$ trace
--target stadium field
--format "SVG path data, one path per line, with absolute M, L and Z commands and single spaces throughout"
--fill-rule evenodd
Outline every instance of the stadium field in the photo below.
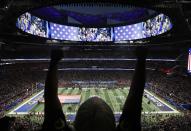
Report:
M 64 87 L 66 88 L 59 88 L 58 90 L 58 94 L 62 96 L 71 96 L 71 98 L 73 99 L 67 100 L 65 98 L 65 102 L 60 102 L 62 103 L 63 111 L 68 115 L 75 115 L 76 112 L 81 104 L 86 100 L 91 97 L 96 96 L 100 97 L 108 103 L 108 104 L 112 109 L 115 114 L 120 114 L 125 101 L 129 91 L 129 88 L 118 88 L 114 89 L 100 88 L 68 88 Z M 143 111 L 145 113 L 179 113 L 174 108 L 151 93 L 145 89 L 144 93 L 142 105 Z M 43 113 L 44 109 L 44 105 L 43 98 L 44 92 L 42 89 L 42 91 L 35 95 L 25 102 L 20 105 L 8 114 L 27 114 L 30 112 L 39 113 Z M 79 100 L 76 98 L 72 98 L 75 94 L 76 95 L 80 96 Z

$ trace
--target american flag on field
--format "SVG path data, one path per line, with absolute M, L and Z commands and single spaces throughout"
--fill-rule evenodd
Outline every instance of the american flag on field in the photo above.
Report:
M 73 104 L 71 103 L 75 104 L 76 102 L 76 104 L 80 103 L 81 99 L 81 95 L 58 95 L 58 97 L 61 103 L 64 104 Z
M 188 64 L 188 72 L 190 72 L 191 74 L 191 49 L 190 47 L 189 51 Z
M 79 35 L 78 31 L 78 27 L 69 26 L 63 25 L 52 23 L 50 23 L 50 27 L 51 37 L 53 39 L 68 40 L 74 41 L 78 41 L 78 33 Z
M 144 38 L 146 36 L 143 36 L 142 29 L 143 28 L 142 23 L 138 23 L 136 24 L 131 25 L 116 27 L 114 28 L 115 40 L 116 41 L 131 40 Z
M 58 97 L 61 103 L 64 104 L 76 104 L 80 103 L 81 99 L 81 95 L 65 95 L 62 94 L 58 95 Z M 39 101 L 43 103 L 46 101 L 43 99 L 43 98 Z

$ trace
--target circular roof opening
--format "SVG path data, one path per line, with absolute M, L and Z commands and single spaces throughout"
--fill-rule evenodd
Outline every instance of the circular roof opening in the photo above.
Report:
M 46 7 L 44 7 L 30 11 L 30 13 L 36 16 L 45 20 L 61 24 L 68 25 L 79 25 L 88 27 L 90 26 L 94 27 L 107 26 L 115 26 L 121 24 L 126 24 L 124 25 L 136 23 L 150 18 L 158 14 L 157 12 L 149 9 L 137 7 L 126 5 L 120 5 L 120 4 L 116 6 L 111 4 L 91 4 L 85 3 L 87 4 L 76 4 L 64 5 L 64 4 Z

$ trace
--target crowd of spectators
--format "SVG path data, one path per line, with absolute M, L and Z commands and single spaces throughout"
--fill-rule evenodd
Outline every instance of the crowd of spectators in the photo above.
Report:
M 168 101 L 172 103 L 174 103 L 174 105 L 178 107 L 179 106 L 182 104 L 191 104 L 191 92 L 190 87 L 191 83 L 190 81 L 190 77 L 182 75 L 176 74 L 172 74 L 168 75 L 160 72 L 158 71 L 154 71 L 156 72 L 148 72 L 147 77 L 148 75 L 147 79 L 149 86 L 147 86 L 147 89 L 150 90 L 155 93 L 161 97 L 166 99 Z
M 31 63 L 29 64 L 20 64 L 8 65 L 5 67 L 1 66 L 0 77 L 0 115 L 4 117 L 4 113 L 14 107 L 18 103 L 23 101 L 23 99 L 27 98 L 36 92 L 36 83 L 44 83 L 46 72 L 39 69 L 47 68 L 47 64 L 37 64 Z M 171 100 L 179 105 L 182 104 L 190 104 L 191 97 L 190 82 L 190 78 L 186 76 L 176 75 L 167 75 L 159 71 L 147 71 L 147 77 L 146 84 L 147 84 L 146 88 L 160 96 L 162 98 Z M 134 71 L 59 71 L 59 86 L 76 86 L 72 81 L 108 81 L 117 81 L 116 88 L 126 86 L 130 86 L 132 78 Z M 191 119 L 190 115 L 169 116 L 165 120 L 164 117 L 159 114 L 153 116 L 145 115 L 143 118 L 143 130 L 159 130 L 159 128 L 162 130 L 185 130 L 189 129 L 190 131 Z M 36 130 L 40 129 L 43 119 L 43 115 L 37 115 L 35 119 L 33 115 L 22 117 L 14 117 L 11 121 L 12 126 L 10 128 L 17 130 L 28 130 L 26 129 Z M 155 122 L 151 121 L 155 120 Z
M 142 118 L 142 127 L 143 131 L 190 131 L 191 129 L 191 116 L 190 114 L 178 115 L 169 115 L 155 114 L 153 115 L 144 115 Z
M 96 50 L 96 46 L 94 47 L 95 46 L 89 46 L 89 48 L 85 49 L 84 48 L 80 49 L 78 48 L 66 47 L 66 49 L 64 53 L 64 57 L 67 58 L 127 58 L 134 59 L 135 57 L 131 49 L 127 49 L 123 47 L 119 47 L 119 49 L 111 50 L 100 49 Z M 42 52 L 42 48 L 38 48 L 33 46 L 28 45 L 26 48 L 26 46 L 22 47 L 25 49 L 13 48 L 9 49 L 6 49 L 7 47 L 2 51 L 1 58 L 4 59 L 33 59 L 46 58 L 48 59 L 50 55 L 51 47 L 44 46 Z M 176 59 L 176 58 L 179 54 L 179 52 L 170 52 L 173 54 L 169 54 L 169 50 L 165 50 L 161 52 L 161 50 L 156 49 L 150 52 L 149 53 L 147 59 L 169 59 Z M 93 44 L 95 45 L 95 43 L 91 43 Z
M 142 117 L 142 130 L 145 131 L 190 131 L 191 129 L 191 114 L 177 115 L 173 115 L 165 114 L 167 115 L 161 114 L 143 114 Z M 44 115 L 42 114 L 37 114 L 39 115 L 33 114 L 32 113 L 27 115 L 20 117 L 22 116 L 7 117 L 2 120 L 5 121 L 9 124 L 9 126 L 8 128 L 12 131 L 37 131 L 41 129 L 44 118 Z M 71 124 L 73 123 L 68 122 Z M 1 120 L 0 120 L 1 122 L 3 121 Z
M 59 64 L 59 68 L 116 68 L 129 69 L 133 69 L 135 68 L 136 60 L 134 59 L 133 61 L 127 60 L 106 60 L 108 61 L 104 60 L 92 60 L 84 61 L 86 60 L 80 61 L 79 60 L 73 61 L 63 61 L 63 62 Z M 146 68 L 154 69 L 159 68 L 173 68 L 176 64 L 176 62 L 172 62 L 156 61 L 147 61 Z
M 92 71 L 65 71 L 64 73 L 60 73 L 59 78 L 59 84 L 62 86 L 68 86 L 65 84 L 75 85 L 74 81 L 86 81 L 86 83 L 87 85 L 89 80 L 89 84 L 93 84 L 92 82 L 96 83 L 98 85 L 102 83 L 103 81 L 106 82 L 114 82 L 115 86 L 115 87 L 124 86 L 130 86 L 131 81 L 130 81 L 132 77 L 133 71 L 114 71 L 96 71 L 98 72 Z M 83 72 L 83 77 L 82 75 Z
M 12 69 L 12 66 L 4 68 L 2 66 L 0 73 L 0 117 L 3 117 L 5 113 L 14 107 L 25 99 L 32 95 L 40 90 L 36 85 L 38 82 L 42 82 L 42 78 L 38 78 L 42 76 L 37 74 L 39 74 L 39 72 L 33 72 L 28 70 L 19 65 L 13 67 Z
M 29 115 L 19 116 L 15 116 L 7 117 L 7 116 L 5 117 L 0 119 L 0 127 L 3 131 L 3 129 L 9 131 L 36 131 L 41 129 L 43 117 L 42 115 L 35 115 L 27 114 Z

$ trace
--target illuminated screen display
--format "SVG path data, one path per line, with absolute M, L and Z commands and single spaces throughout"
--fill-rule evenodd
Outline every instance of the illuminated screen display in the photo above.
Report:
M 50 30 L 51 38 L 56 39 L 63 40 L 80 41 L 112 41 L 111 28 L 91 28 L 77 27 L 62 25 L 57 24 L 53 23 L 50 23 Z
M 50 30 L 51 34 L 50 32 L 50 37 L 53 39 L 68 40 L 74 41 L 78 41 L 78 27 L 69 26 L 56 24 L 54 23 L 50 23 Z
M 114 37 L 115 41 L 119 41 L 132 40 L 145 38 L 147 38 L 143 36 L 142 29 L 142 24 L 140 23 L 136 24 L 126 26 L 114 27 L 114 32 L 115 36 Z
M 28 33 L 35 35 L 52 39 L 62 40 L 75 41 L 87 41 L 94 42 L 111 41 L 116 42 L 134 40 L 146 38 L 158 35 L 166 32 L 172 28 L 172 25 L 169 18 L 163 14 L 160 14 L 157 16 L 144 22 L 142 22 L 130 25 L 116 27 L 100 28 L 94 28 L 78 27 L 63 25 L 58 24 L 46 21 L 34 16 L 27 12 L 19 17 L 17 21 L 16 26 L 20 29 Z
M 116 27 L 114 27 L 114 37 L 115 41 L 118 41 L 133 40 L 147 38 L 149 37 L 158 35 L 164 33 L 172 28 L 172 25 L 168 17 L 162 14 L 161 14 L 151 19 L 150 19 L 145 22 L 141 22 L 136 24 L 124 26 Z
M 79 28 L 78 37 L 80 41 L 112 41 L 112 33 L 111 28 Z
M 191 47 L 189 50 L 188 63 L 188 72 L 191 73 Z
M 172 27 L 172 25 L 168 17 L 162 14 L 161 14 L 157 16 L 152 19 L 147 20 L 146 22 L 142 22 L 143 32 L 143 36 L 145 37 L 149 37 L 158 35 L 163 33 L 171 29 Z
M 48 22 L 39 18 L 35 16 L 33 16 L 29 13 L 28 12 L 22 15 L 17 19 L 17 23 L 16 26 L 25 32 L 29 33 L 30 34 L 39 36 L 48 38 L 48 27 L 47 29 Z

